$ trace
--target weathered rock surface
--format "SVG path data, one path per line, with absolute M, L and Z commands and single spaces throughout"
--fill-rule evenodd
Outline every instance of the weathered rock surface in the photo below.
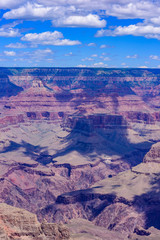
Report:
M 83 227 L 87 221 L 92 230 L 95 223 L 98 228 L 106 229 L 105 236 L 97 235 L 91 230 L 77 230 L 79 239 L 106 239 L 112 231 L 116 231 L 124 236 L 130 237 L 134 234 L 142 233 L 152 226 L 160 229 L 159 219 L 160 213 L 159 175 L 160 171 L 159 160 L 160 150 L 160 87 L 159 83 L 160 71 L 155 69 L 121 69 L 51 69 L 46 68 L 38 69 L 14 69 L 0 68 L 0 201 L 16 207 L 23 208 L 37 214 L 40 221 L 45 217 L 50 222 L 62 222 L 67 223 L 69 219 L 83 218 L 86 222 L 82 223 Z M 43 224 L 44 230 L 43 234 L 52 231 L 53 225 Z M 121 235 L 116 235 L 111 239 L 121 239 Z
M 102 227 L 96 226 L 91 222 L 84 219 L 74 219 L 64 225 L 65 224 L 46 223 L 48 222 L 44 219 L 42 223 L 38 222 L 36 215 L 33 214 L 25 210 L 13 207 L 6 204 L 0 204 L 0 239 L 9 240 L 60 240 L 113 240 L 111 239 L 118 240 L 125 240 L 130 239 L 134 240 L 138 239 L 139 240 L 144 239 L 157 240 L 159 236 L 159 231 L 154 228 L 153 227 L 147 230 L 141 229 L 136 228 L 135 233 L 129 235 L 120 233 L 117 231 L 111 231 L 106 229 Z
M 71 220 L 67 225 L 68 228 L 71 234 L 71 238 L 74 240 L 113 240 L 111 239 L 118 240 L 126 240 L 128 239 L 126 235 L 125 234 L 121 234 L 117 232 L 107 230 L 107 229 L 102 227 L 96 226 L 92 223 L 86 220 L 82 219 L 73 219 L 75 220 Z
M 39 240 L 59 240 L 63 239 L 65 240 L 70 239 L 70 235 L 69 231 L 66 226 L 62 225 L 59 224 L 59 225 L 48 223 L 45 220 L 41 223 L 38 222 L 36 215 L 33 214 L 25 210 L 17 208 L 12 207 L 6 204 L 0 204 L 0 239 L 9 240 L 13 239 L 18 240 L 30 240 L 34 239 Z
M 70 212 L 69 217 L 74 218 L 82 217 L 94 222 L 96 225 L 105 227 L 108 229 L 120 232 L 128 232 L 128 234 L 134 232 L 141 227 L 146 229 L 152 226 L 160 229 L 159 219 L 160 215 L 160 193 L 159 189 L 160 177 L 159 175 L 160 171 L 160 167 L 159 162 L 155 161 L 155 155 L 157 158 L 159 151 L 159 143 L 155 143 L 151 148 L 144 158 L 144 162 L 129 170 L 123 172 L 111 178 L 100 181 L 95 184 L 89 189 L 81 190 L 68 193 L 58 196 L 57 201 L 56 212 L 64 212 L 64 222 L 67 214 Z M 81 211 L 76 215 L 72 213 L 72 209 L 78 209 Z M 60 216 L 56 214 L 54 220 Z M 145 160 L 149 157 L 149 161 Z M 154 148 L 154 154 L 152 153 Z

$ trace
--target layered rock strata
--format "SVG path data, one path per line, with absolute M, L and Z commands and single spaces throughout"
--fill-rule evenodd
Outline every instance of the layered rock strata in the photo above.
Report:
M 105 239 L 110 237 L 114 239 L 136 238 L 140 239 L 157 236 L 157 231 L 152 226 L 159 229 L 159 160 L 160 122 L 160 88 L 159 83 L 160 71 L 155 69 L 142 70 L 138 69 L 54 69 L 39 68 L 31 69 L 13 69 L 0 68 L 0 190 L 0 201 L 16 207 L 23 208 L 37 214 L 39 220 L 43 221 L 44 217 L 50 222 L 61 222 L 68 223 L 69 219 L 82 219 L 73 221 L 72 224 L 78 229 L 78 221 L 90 227 L 73 231 L 74 239 Z M 96 235 L 93 229 L 97 225 L 97 231 L 105 233 Z

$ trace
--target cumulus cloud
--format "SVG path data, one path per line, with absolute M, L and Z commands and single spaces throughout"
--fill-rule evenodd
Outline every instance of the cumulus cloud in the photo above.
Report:
M 113 4 L 112 7 L 107 10 L 106 9 L 106 14 L 108 15 L 117 17 L 121 19 L 132 19 L 136 18 L 145 19 L 150 18 L 154 15 L 153 14 L 158 16 L 160 12 L 160 6 L 158 2 L 148 1 L 147 0 L 143 1 L 138 1 L 134 0 L 136 1 L 130 1 L 129 3 L 123 4 L 122 3 L 118 4 Z
M 150 59 L 154 60 L 158 60 L 159 62 L 160 58 L 160 57 L 156 55 L 150 55 Z
M 15 56 L 16 54 L 16 52 L 12 51 L 4 51 L 4 54 L 7 56 Z
M 21 31 L 17 28 L 14 27 L 21 23 L 21 20 L 20 22 L 16 21 L 15 21 L 12 23 L 6 24 L 1 26 L 0 29 L 0 37 L 17 37 L 21 36 L 20 32 Z
M 153 17 L 155 18 L 151 18 L 150 21 L 152 24 L 156 25 L 160 25 L 160 17 Z
M 81 44 L 81 42 L 77 40 L 74 40 L 64 39 L 64 37 L 62 33 L 57 31 L 52 32 L 46 31 L 48 32 L 38 33 L 29 33 L 22 37 L 21 40 L 43 45 L 47 45 L 64 46 L 66 45 L 70 46 L 77 45 Z
M 4 13 L 3 17 L 7 19 L 39 20 L 51 20 L 53 25 L 57 27 L 83 27 L 106 28 L 106 23 L 105 16 L 114 16 L 120 19 L 142 19 L 140 22 L 143 20 L 143 24 L 138 24 L 126 26 L 118 26 L 113 30 L 103 29 L 97 32 L 96 36 L 119 36 L 126 35 L 143 36 L 147 38 L 155 38 L 160 39 L 159 35 L 160 33 L 160 2 L 156 0 L 90 0 L 36 0 L 0 0 L 0 7 L 3 9 L 11 9 Z M 65 39 L 63 39 L 63 44 L 68 41 Z M 105 46 L 105 44 L 101 47 Z
M 41 5 L 40 4 L 27 2 L 25 5 L 23 5 L 16 9 L 12 9 L 11 11 L 6 12 L 3 16 L 4 18 L 9 19 L 18 19 L 33 20 L 37 20 L 39 19 L 44 20 L 48 19 L 53 21 L 52 22 L 54 26 L 73 27 L 92 27 L 101 28 L 106 26 L 106 22 L 103 18 L 102 21 L 99 16 L 91 13 L 87 14 L 89 12 L 84 11 L 80 11 L 76 10 L 75 6 L 69 6 L 71 5 L 65 6 L 61 6 L 60 2 L 57 6 L 51 6 L 53 7 Z M 80 15 L 81 13 L 85 14 L 85 12 L 86 12 L 87 15 Z
M 15 26 L 19 24 L 20 23 L 14 22 L 10 24 L 2 25 L 0 28 L 0 37 L 17 37 L 21 35 L 19 30 L 18 28 L 14 28 Z
M 8 29 L 4 29 L 3 27 L 1 28 L 0 29 L 0 37 L 16 37 L 20 36 L 20 34 L 19 29 L 14 29 L 12 28 Z
M 113 30 L 106 30 L 102 29 L 98 31 L 97 32 L 95 36 L 97 37 L 108 36 L 121 36 L 128 35 L 139 36 L 143 36 L 147 38 L 155 38 L 159 40 L 160 38 L 160 27 L 158 26 L 138 24 L 137 25 L 135 24 L 136 25 L 122 26 L 124 27 L 120 26 L 117 27 Z
M 26 0 L 1 0 L 0 3 L 0 8 L 3 9 L 9 9 L 18 7 L 22 4 L 26 2 Z
M 86 16 L 96 11 L 100 13 L 102 9 L 107 15 L 115 16 L 119 18 L 139 18 L 143 19 L 145 18 L 152 17 L 154 11 L 154 16 L 159 16 L 160 10 L 160 5 L 158 1 L 144 0 L 98 0 L 100 1 L 94 0 L 78 0 L 80 1 L 74 0 L 35 0 L 34 3 L 30 0 L 1 0 L 0 5 L 1 8 L 9 8 L 14 9 L 3 15 L 7 18 L 23 18 L 22 17 L 31 19 L 36 18 L 46 18 L 46 16 L 51 17 L 52 15 L 52 19 L 59 11 L 60 16 L 64 16 L 64 12 L 67 17 L 71 16 L 78 15 L 83 12 Z M 17 13 L 17 17 L 16 16 Z
M 56 22 L 52 21 L 53 25 L 59 26 L 70 27 L 89 27 L 102 28 L 106 26 L 106 22 L 105 20 L 101 20 L 99 16 L 97 15 L 90 14 L 86 16 L 70 16 L 66 18 L 58 18 L 60 19 Z
M 155 17 L 159 17 L 160 9 L 160 4 L 147 0 L 130 0 L 98 0 L 78 0 L 80 1 L 72 0 L 54 0 L 56 1 L 48 0 L 35 0 L 34 2 L 30 0 L 1 0 L 0 7 L 5 8 L 6 7 L 12 9 L 4 13 L 3 17 L 7 19 L 15 19 L 36 20 L 40 19 L 43 20 L 47 19 L 52 20 L 53 26 L 78 27 L 94 27 L 101 28 L 106 26 L 106 21 L 100 17 L 104 17 L 104 12 L 106 15 L 115 16 L 119 18 L 138 18 L 145 19 L 153 16 L 153 11 Z M 94 13 L 97 12 L 97 14 Z
M 24 5 L 23 5 L 16 9 L 12 9 L 11 11 L 6 12 L 3 16 L 4 18 L 9 19 L 25 19 L 30 20 L 37 19 L 35 20 L 42 19 L 46 19 L 47 17 L 45 16 L 50 15 L 50 11 L 53 9 L 50 7 L 45 7 L 41 5 L 35 3 L 33 4 L 29 2 L 28 2 Z

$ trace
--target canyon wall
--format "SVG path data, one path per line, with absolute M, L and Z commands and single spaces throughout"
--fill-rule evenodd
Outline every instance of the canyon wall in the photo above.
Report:
M 134 238 L 159 234 L 153 227 L 160 229 L 159 222 L 159 153 L 160 131 L 160 69 L 134 69 L 54 68 L 0 68 L 0 196 L 0 202 L 16 207 L 25 209 L 37 215 L 41 223 L 45 217 L 49 223 L 55 222 L 68 224 L 68 220 L 73 220 L 73 224 L 76 230 L 78 221 L 86 222 L 91 227 L 103 228 L 116 234 L 121 232 L 121 236 L 117 236 L 113 239 Z M 88 239 L 93 239 L 88 228 Z M 99 239 L 106 239 L 100 232 Z M 80 232 L 74 232 L 82 237 Z

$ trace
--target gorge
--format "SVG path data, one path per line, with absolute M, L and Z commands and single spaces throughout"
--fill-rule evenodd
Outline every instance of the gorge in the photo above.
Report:
M 18 212 L 24 211 L 27 216 L 37 216 L 38 220 L 32 220 L 38 228 L 37 239 L 51 239 L 41 230 L 45 218 L 46 224 L 55 224 L 57 229 L 60 223 L 68 232 L 68 239 L 153 239 L 160 235 L 160 193 L 159 189 L 160 179 L 160 69 L 117 69 L 95 68 L 0 68 L 0 208 L 1 222 L 8 208 L 19 218 Z M 22 235 L 18 238 L 16 234 L 10 234 L 11 230 L 6 230 L 5 221 L 4 220 L 1 239 L 22 239 Z M 53 239 L 67 239 L 57 236 Z M 23 239 L 33 239 L 31 233 L 28 238 Z

